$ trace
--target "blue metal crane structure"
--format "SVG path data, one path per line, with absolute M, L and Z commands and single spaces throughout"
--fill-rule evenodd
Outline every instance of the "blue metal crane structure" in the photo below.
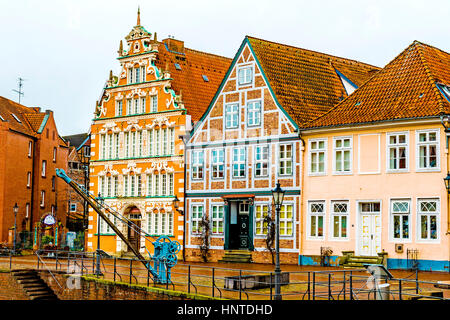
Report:
M 108 217 L 104 212 L 108 212 L 119 220 L 127 224 L 148 241 L 150 241 L 147 237 L 155 238 L 147 233 L 131 221 L 91 195 L 83 186 L 78 184 L 69 177 L 63 169 L 56 169 L 56 175 L 61 178 L 81 196 L 98 214 L 127 245 L 134 254 L 145 266 L 150 272 L 155 283 L 166 283 L 171 282 L 171 269 L 177 264 L 177 258 L 176 254 L 180 251 L 181 246 L 178 241 L 172 241 L 168 236 L 161 236 L 152 242 L 154 249 L 153 255 L 146 249 L 151 260 L 146 260 L 142 255 L 130 242 L 127 238 Z

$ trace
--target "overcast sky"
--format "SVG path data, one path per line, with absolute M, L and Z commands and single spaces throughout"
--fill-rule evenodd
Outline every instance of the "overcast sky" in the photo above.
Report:
M 17 89 L 18 77 L 24 78 L 22 104 L 54 110 L 60 136 L 89 131 L 95 105 L 110 70 L 118 74 L 119 66 L 117 55 L 119 41 L 125 37 L 136 23 L 137 6 L 141 11 L 141 24 L 151 33 L 157 32 L 159 41 L 170 35 L 184 41 L 187 47 L 232 58 L 246 35 L 358 60 L 381 67 L 390 61 L 415 39 L 450 52 L 450 0 L 367 1 L 257 0 L 253 1 L 233 0 L 222 1 L 200 0 L 162 1 L 136 0 L 79 0 L 75 1 L 25 0 L 0 0 L 0 38 L 2 43 L 0 53 L 1 66 L 0 95 L 18 102 L 18 95 L 11 90 Z

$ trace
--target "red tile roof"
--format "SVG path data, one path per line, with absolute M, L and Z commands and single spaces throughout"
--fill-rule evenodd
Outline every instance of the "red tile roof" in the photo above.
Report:
M 191 116 L 194 122 L 198 121 L 208 107 L 228 69 L 232 60 L 228 58 L 187 48 L 182 48 L 181 54 L 174 51 L 169 51 L 164 43 L 160 43 L 157 56 L 156 65 L 164 71 L 167 67 L 173 79 L 172 84 L 172 88 L 178 95 L 182 89 L 182 100 L 187 111 Z M 175 63 L 179 64 L 181 70 L 176 70 Z M 203 75 L 207 76 L 209 82 L 203 79 Z
M 31 113 L 33 114 L 40 115 L 33 108 L 29 108 L 15 102 L 6 98 L 0 96 L 0 115 L 8 124 L 11 129 L 32 136 L 36 133 L 32 126 L 28 120 L 27 114 Z M 13 115 L 15 115 L 20 121 L 20 122 L 15 119 Z
M 337 70 L 359 87 L 368 80 L 373 74 L 377 72 L 380 68 L 357 61 L 338 57 L 322 53 L 304 49 L 247 36 L 253 50 L 279 102 L 299 126 L 321 115 L 337 104 L 342 99 L 348 96 L 341 80 L 336 71 Z
M 347 98 L 325 114 L 308 123 L 305 127 L 310 128 L 347 125 L 399 119 L 434 117 L 444 113 L 450 113 L 450 103 L 441 93 L 435 84 L 441 83 L 450 86 L 450 55 L 440 49 L 415 41 L 403 51 L 372 78 Z

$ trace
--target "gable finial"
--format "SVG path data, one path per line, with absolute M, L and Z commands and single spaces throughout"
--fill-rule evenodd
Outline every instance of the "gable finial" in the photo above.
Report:
M 137 26 L 140 26 L 140 6 L 138 6 L 137 19 Z

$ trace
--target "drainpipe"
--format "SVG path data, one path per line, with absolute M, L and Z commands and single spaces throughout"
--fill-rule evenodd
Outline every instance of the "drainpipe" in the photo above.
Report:
M 30 205 L 29 222 L 29 226 L 30 232 L 34 230 L 33 219 L 34 207 L 34 194 L 36 189 L 35 182 L 36 181 L 35 176 L 35 172 L 36 158 L 35 160 L 37 140 L 38 139 L 34 138 L 31 140 L 33 141 L 32 146 L 32 156 L 31 154 L 32 159 L 32 163 L 31 180 L 32 178 L 31 185 L 31 194 Z
M 300 150 L 302 154 L 301 155 L 301 161 L 302 161 L 300 169 L 301 169 L 300 180 L 301 180 L 300 187 L 300 202 L 299 206 L 300 210 L 299 209 L 300 215 L 300 226 L 299 228 L 300 232 L 299 243 L 300 241 L 299 248 L 299 252 L 300 258 L 303 253 L 303 241 L 304 227 L 303 229 L 304 221 L 304 215 L 302 211 L 303 204 L 304 200 L 304 185 L 305 163 L 305 156 L 306 146 L 305 141 L 302 137 L 301 132 L 299 129 L 298 136 L 302 143 L 301 149 Z
M 447 172 L 450 172 L 450 160 L 449 149 L 450 127 L 450 119 L 449 115 L 441 115 L 440 118 L 442 124 L 444 128 L 446 145 L 447 168 Z M 450 271 L 450 221 L 449 194 L 447 189 L 447 230 L 446 234 L 448 238 L 448 251 L 449 249 L 448 256 L 448 263 L 449 273 Z

